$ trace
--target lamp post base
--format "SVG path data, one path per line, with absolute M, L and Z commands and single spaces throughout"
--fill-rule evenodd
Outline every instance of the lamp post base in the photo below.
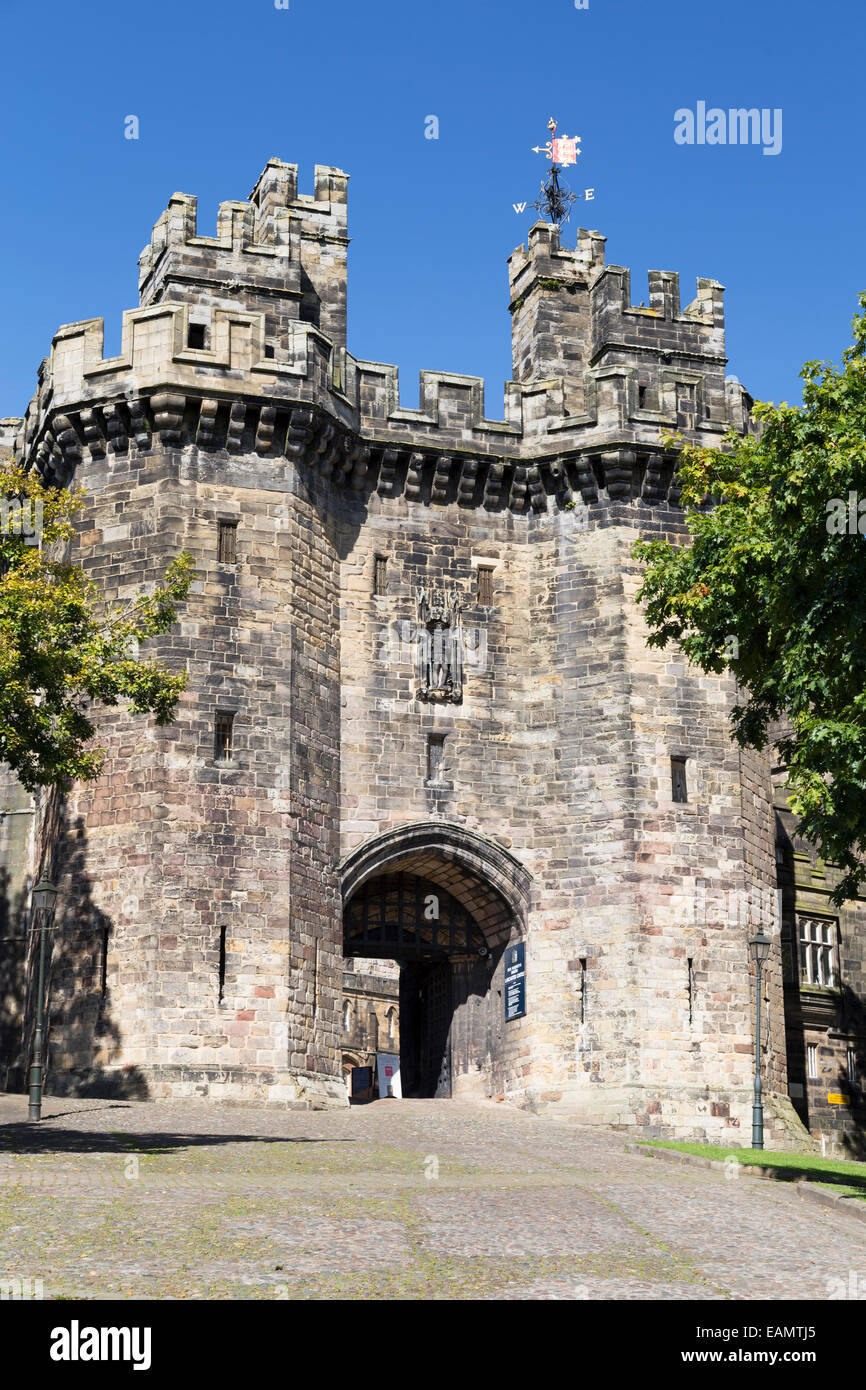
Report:
M 34 1036 L 33 1047 L 33 1055 L 34 1059 L 31 1063 L 29 1078 L 29 1105 L 28 1118 L 32 1121 L 37 1121 L 41 1119 L 41 1111 L 43 1080 L 43 1066 L 42 1062 L 43 1050 L 42 1021 L 39 1016 Z
M 753 1106 L 752 1141 L 752 1148 L 757 1149 L 763 1149 L 764 1145 L 763 1122 L 763 1106 L 760 1102 Z

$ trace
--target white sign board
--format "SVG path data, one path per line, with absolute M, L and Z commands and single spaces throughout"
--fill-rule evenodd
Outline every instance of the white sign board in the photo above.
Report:
M 378 1085 L 380 1099 L 391 1097 L 401 1099 L 402 1095 L 399 1064 L 400 1064 L 399 1054 L 377 1053 Z

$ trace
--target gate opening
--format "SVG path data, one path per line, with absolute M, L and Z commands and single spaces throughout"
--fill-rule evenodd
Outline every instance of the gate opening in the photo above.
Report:
M 449 1097 L 472 1086 L 481 1094 L 491 1094 L 501 1066 L 502 1018 L 491 1002 L 491 981 L 503 951 L 502 943 L 491 950 L 485 934 L 469 910 L 455 895 L 425 875 L 401 872 L 380 874 L 366 880 L 351 897 L 344 912 L 344 955 L 355 958 L 363 973 L 351 979 L 371 981 L 366 993 L 361 985 L 354 987 L 358 1004 L 343 1017 L 357 1017 L 358 1028 L 343 1040 L 355 1056 L 359 1054 L 360 1031 L 366 1015 L 365 1049 L 372 1062 L 376 1051 L 399 1050 L 402 1092 L 405 1097 Z M 399 1048 L 382 1046 L 380 1022 L 389 975 L 399 1008 Z M 497 1004 L 502 998 L 494 988 Z

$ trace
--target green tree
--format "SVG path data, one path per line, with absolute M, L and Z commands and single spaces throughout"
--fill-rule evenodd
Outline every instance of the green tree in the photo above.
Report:
M 638 542 L 634 551 L 647 565 L 638 599 L 645 603 L 652 647 L 677 642 L 689 660 L 706 673 L 731 670 L 739 688 L 731 729 L 740 746 L 763 749 L 781 722 L 780 754 L 787 768 L 791 807 L 799 818 L 798 832 L 843 872 L 833 898 L 838 904 L 855 895 L 866 878 L 866 530 L 866 296 L 853 322 L 854 340 L 840 367 L 812 361 L 803 365 L 803 406 L 759 404 L 754 408 L 761 432 L 755 436 L 726 435 L 720 450 L 701 448 L 666 435 L 665 447 L 678 449 L 690 545 L 675 546 L 662 541 Z
M 176 620 L 176 604 L 185 598 L 191 581 L 191 559 L 185 551 L 168 566 L 163 580 L 150 595 L 142 592 L 126 603 L 107 603 L 82 568 L 67 557 L 76 532 L 72 519 L 84 506 L 83 491 L 51 487 L 9 460 L 0 460 L 0 760 L 13 768 L 24 787 L 61 786 L 71 779 L 96 779 L 104 760 L 104 752 L 93 745 L 95 705 L 112 706 L 126 700 L 132 713 L 152 713 L 160 726 L 170 722 L 187 678 L 139 654 L 138 644 L 166 631 Z

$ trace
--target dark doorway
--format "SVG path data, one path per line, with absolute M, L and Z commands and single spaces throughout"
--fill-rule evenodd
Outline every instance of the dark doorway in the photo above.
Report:
M 408 1097 L 451 1097 L 451 1065 L 449 1033 L 452 1014 L 451 971 L 447 960 L 438 962 L 408 962 L 402 965 L 400 979 L 400 1008 L 401 1032 L 400 1059 L 403 1094 Z
M 465 1002 L 470 983 L 483 996 L 489 984 L 491 961 L 483 932 L 460 902 L 439 885 L 415 874 L 382 874 L 366 881 L 347 904 L 344 921 L 344 954 L 391 959 L 400 964 L 399 1000 L 400 1068 L 403 1096 L 422 1098 L 446 1098 L 452 1095 L 452 1025 L 455 1007 Z M 486 1057 L 487 1038 L 479 1037 L 479 1044 Z

